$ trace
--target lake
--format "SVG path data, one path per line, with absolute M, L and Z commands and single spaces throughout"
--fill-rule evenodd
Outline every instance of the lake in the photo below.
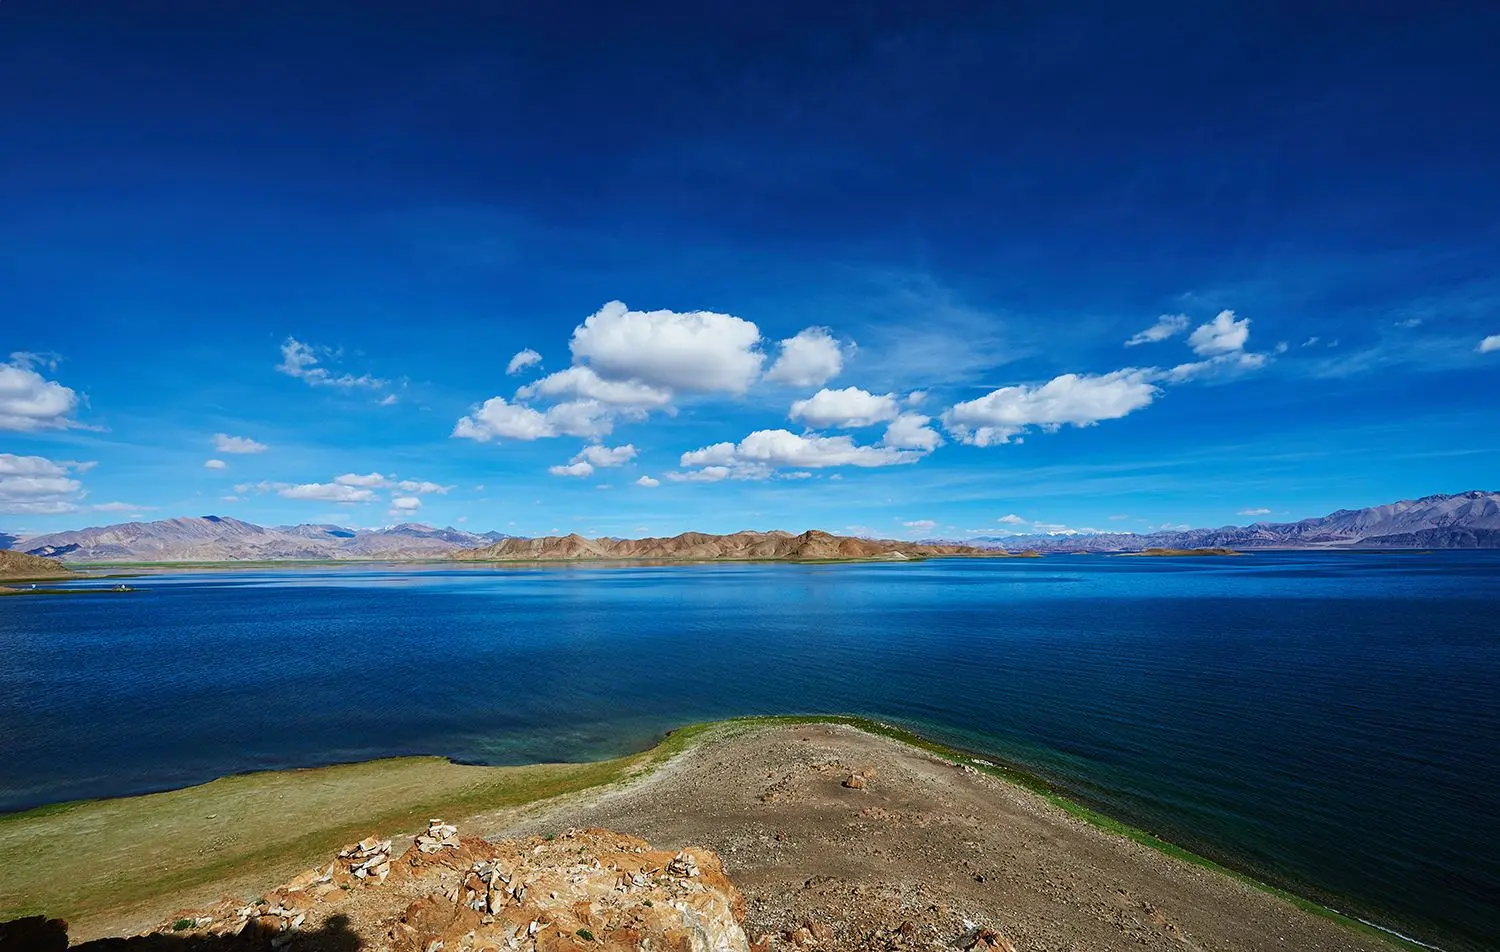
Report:
M 1450 949 L 1500 948 L 1500 553 L 1261 553 L 1241 558 L 1172 559 L 1053 556 L 1036 560 L 938 560 L 909 564 L 725 564 L 658 566 L 346 566 L 157 573 L 131 581 L 137 592 L 0 598 L 0 810 L 179 787 L 233 772 L 421 753 L 491 764 L 603 758 L 646 747 L 683 723 L 758 713 L 855 713 L 908 725 L 933 738 L 1025 766 L 1108 813 L 1305 895 Z

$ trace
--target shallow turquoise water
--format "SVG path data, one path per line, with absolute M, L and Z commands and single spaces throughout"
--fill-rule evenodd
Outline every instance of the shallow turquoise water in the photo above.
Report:
M 131 595 L 0 598 L 0 809 L 176 787 L 236 771 L 427 752 L 485 764 L 602 757 L 648 746 L 674 725 L 748 713 L 853 712 L 908 724 L 936 738 L 1025 764 L 1108 812 L 1249 871 L 1451 949 L 1500 947 L 1500 820 L 1500 554 L 1262 554 L 1236 559 L 1051 558 L 899 564 L 404 568 L 367 566 L 148 576 Z

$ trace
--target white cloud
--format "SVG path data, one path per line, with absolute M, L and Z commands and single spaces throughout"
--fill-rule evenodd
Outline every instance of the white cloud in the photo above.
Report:
M 516 374 L 529 367 L 540 363 L 542 358 L 538 351 L 527 348 L 516 353 L 507 364 L 506 372 L 510 375 Z
M 504 398 L 497 396 L 485 401 L 474 413 L 459 420 L 452 434 L 455 438 L 469 438 L 483 443 L 501 437 L 527 441 L 557 435 L 555 428 L 543 413 L 522 405 L 509 404 Z
M 224 461 L 219 459 L 214 458 L 205 460 L 203 464 L 204 468 L 212 470 L 224 470 L 228 468 L 228 464 Z
M 69 468 L 67 464 L 55 462 L 44 457 L 30 456 L 22 456 L 6 453 L 0 453 L 0 476 L 63 476 Z
M 588 366 L 574 366 L 543 378 L 518 390 L 516 396 L 519 400 L 536 397 L 588 399 L 615 406 L 643 408 L 657 408 L 667 406 L 673 400 L 671 391 L 628 380 L 604 380 Z
M 590 476 L 594 471 L 594 466 L 588 462 L 580 460 L 566 465 L 556 465 L 549 467 L 548 471 L 551 475 L 580 478 Z
M 1249 508 L 1239 511 L 1237 514 L 1241 516 L 1260 516 L 1270 514 L 1271 510 L 1267 508 Z
M 1311 336 L 1304 341 L 1300 346 L 1303 348 L 1314 346 L 1320 342 L 1320 337 L 1316 336 Z
M 0 512 L 15 514 L 58 514 L 78 511 L 82 487 L 81 483 L 69 475 L 87 470 L 89 465 L 68 461 L 55 461 L 42 457 L 0 453 Z
M 791 338 L 780 340 L 780 354 L 766 374 L 766 379 L 773 382 L 800 387 L 820 386 L 840 373 L 845 359 L 845 348 L 826 327 L 808 327 Z
M 584 447 L 582 451 L 573 458 L 573 462 L 585 461 L 596 467 L 605 468 L 620 466 L 637 456 L 637 451 L 633 445 L 627 444 L 611 448 L 598 444 L 594 444 Z
M 274 369 L 288 376 L 302 380 L 312 386 L 329 386 L 347 389 L 358 388 L 380 389 L 386 385 L 388 381 L 366 374 L 357 377 L 348 373 L 335 375 L 322 365 L 323 358 L 337 356 L 336 352 L 328 348 L 301 342 L 289 336 L 281 346 L 282 362 Z
M 1125 342 L 1125 346 L 1133 346 L 1145 343 L 1158 342 L 1165 340 L 1182 332 L 1188 327 L 1189 319 L 1184 313 L 1173 315 L 1161 315 L 1155 324 L 1133 336 Z
M 1234 312 L 1230 310 L 1223 310 L 1213 320 L 1201 325 L 1193 331 L 1188 340 L 1189 345 L 1197 355 L 1208 357 L 1240 351 L 1244 348 L 1248 339 L 1250 318 L 1236 320 Z
M 1015 514 L 1008 514 L 996 520 L 1001 523 L 1016 525 L 1021 524 L 1025 524 L 1027 520 Z
M 882 445 L 899 449 L 918 450 L 930 453 L 943 443 L 942 439 L 935 429 L 927 425 L 932 421 L 930 417 L 917 413 L 908 412 L 900 415 L 888 426 L 881 441 Z
M 1178 365 L 1165 372 L 1163 376 L 1166 381 L 1172 383 L 1180 383 L 1207 377 L 1257 370 L 1265 366 L 1270 359 L 1264 354 L 1238 351 L 1212 357 L 1206 360 L 1186 363 Z
M 816 469 L 835 466 L 879 467 L 917 462 L 923 453 L 881 446 L 856 445 L 850 436 L 823 436 L 816 434 L 795 434 L 783 429 L 754 431 L 737 444 L 725 442 L 683 454 L 679 463 L 684 467 L 731 468 L 735 478 L 765 478 L 773 467 Z
M 422 504 L 421 499 L 414 497 L 396 497 L 391 500 L 391 508 L 393 512 L 413 512 L 420 509 Z
M 915 390 L 908 394 L 905 400 L 906 404 L 913 407 L 920 406 L 926 399 L 928 395 L 926 391 L 920 390 Z
M 376 500 L 376 495 L 371 489 L 356 487 L 338 483 L 313 483 L 297 485 L 282 486 L 277 489 L 279 495 L 285 498 L 303 500 L 315 500 L 342 503 L 370 502 Z
M 372 473 L 365 475 L 349 473 L 335 477 L 334 482 L 341 485 L 358 487 L 373 488 L 383 487 L 387 485 L 387 478 L 379 473 Z
M 623 302 L 611 301 L 576 328 L 569 345 L 576 361 L 585 361 L 604 379 L 636 381 L 650 387 L 689 392 L 744 392 L 759 375 L 765 357 L 757 348 L 761 337 L 755 323 L 731 315 L 704 311 L 680 313 L 668 310 L 630 311 Z
M 399 402 L 399 398 L 394 394 L 388 394 L 376 403 L 380 406 L 392 406 Z
M 929 531 L 936 527 L 937 523 L 933 520 L 927 519 L 920 520 L 906 521 L 902 523 L 903 527 L 920 531 Z
M 708 483 L 721 481 L 731 476 L 731 469 L 726 466 L 709 466 L 698 470 L 687 472 L 672 472 L 667 474 L 668 480 L 675 482 L 699 482 Z
M 498 396 L 488 400 L 473 412 L 458 421 L 451 436 L 485 442 L 498 438 L 504 438 L 527 441 L 564 435 L 594 438 L 606 435 L 613 429 L 612 409 L 596 400 L 578 400 L 557 404 L 543 412 L 521 404 L 513 404 Z
M 613 427 L 613 409 L 597 400 L 581 399 L 557 404 L 547 409 L 545 417 L 556 434 L 590 438 L 601 437 L 611 432 Z
M 233 436 L 223 433 L 216 433 L 213 438 L 215 448 L 218 452 L 233 454 L 254 454 L 266 451 L 268 446 L 246 437 Z
M 1476 351 L 1481 354 L 1500 351 L 1500 334 L 1488 336 L 1482 339 L 1476 347 Z
M 847 428 L 868 426 L 883 421 L 894 420 L 900 413 L 899 403 L 894 394 L 877 395 L 852 386 L 841 390 L 822 389 L 809 398 L 795 401 L 790 407 L 789 418 L 802 421 L 813 427 L 834 427 Z
M 635 485 L 650 488 L 655 488 L 660 486 L 660 481 L 648 475 L 644 475 L 635 481 Z
M 151 510 L 156 507 L 144 506 L 119 501 L 92 505 L 89 507 L 92 511 L 101 512 L 140 512 L 146 510 Z
M 395 488 L 403 492 L 416 495 L 433 494 L 446 495 L 455 487 L 442 485 L 427 481 L 411 480 L 404 480 L 395 484 Z
M 33 368 L 47 362 L 36 355 L 23 352 L 12 353 L 9 363 L 0 363 L 0 430 L 31 432 L 50 429 L 64 429 L 79 425 L 69 417 L 79 405 L 78 396 L 72 389 L 45 378 Z
M 1040 386 L 1023 385 L 1001 388 L 975 400 L 959 403 L 945 411 L 942 418 L 945 428 L 961 442 L 979 446 L 1004 444 L 1034 425 L 1051 432 L 1064 425 L 1086 428 L 1101 421 L 1120 418 L 1149 405 L 1160 391 L 1150 380 L 1150 372 L 1136 369 L 1125 369 L 1102 375 L 1064 374 Z

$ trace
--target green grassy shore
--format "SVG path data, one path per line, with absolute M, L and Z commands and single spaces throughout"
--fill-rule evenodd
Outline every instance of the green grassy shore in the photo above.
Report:
M 207 900 L 226 894 L 255 892 L 313 865 L 346 844 L 376 831 L 388 835 L 419 830 L 432 815 L 458 820 L 642 777 L 688 748 L 766 726 L 837 723 L 889 738 L 1027 789 L 1080 820 L 1177 859 L 1240 880 L 1311 913 L 1409 950 L 1421 947 L 1281 889 L 1265 884 L 1069 799 L 1041 779 L 1012 766 L 993 764 L 886 723 L 849 716 L 781 716 L 746 718 L 695 725 L 671 732 L 659 745 L 638 754 L 594 763 L 489 767 L 460 765 L 439 757 L 407 757 L 317 768 L 240 774 L 169 792 L 115 799 L 74 801 L 0 816 L 0 920 L 38 914 L 65 918 L 79 927 L 121 919 L 175 897 Z

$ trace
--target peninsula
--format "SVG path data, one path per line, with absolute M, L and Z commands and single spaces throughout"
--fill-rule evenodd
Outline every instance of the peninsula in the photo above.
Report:
M 1253 881 L 1073 803 L 1026 776 L 882 724 L 843 717 L 734 720 L 675 731 L 654 750 L 601 763 L 496 767 L 460 766 L 432 756 L 238 776 L 166 793 L 72 804 L 9 816 L 0 823 L 0 918 L 40 914 L 68 920 L 29 920 L 34 929 L 82 942 L 150 930 L 178 940 L 293 939 L 310 948 L 507 948 L 553 952 L 594 947 L 596 935 L 616 940 L 600 948 L 628 948 L 631 927 L 648 934 L 682 925 L 673 911 L 707 891 L 725 896 L 734 921 L 720 914 L 721 939 L 681 946 L 757 952 L 955 949 L 959 950 L 1201 948 L 1256 952 L 1293 948 L 1383 952 L 1407 946 L 1384 933 Z M 102 949 L 165 948 L 145 938 L 98 945 Z M 637 870 L 622 881 L 609 868 Z M 503 890 L 490 878 L 500 862 Z

